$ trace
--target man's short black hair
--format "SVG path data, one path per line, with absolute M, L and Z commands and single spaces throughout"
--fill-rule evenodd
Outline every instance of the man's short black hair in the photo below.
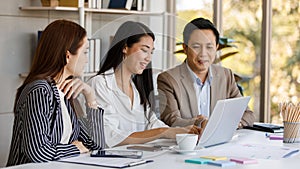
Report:
M 212 22 L 207 19 L 203 18 L 199 17 L 201 18 L 197 18 L 189 22 L 185 27 L 183 33 L 183 39 L 185 44 L 187 45 L 190 38 L 191 33 L 195 30 L 198 29 L 208 29 L 212 30 L 215 35 L 216 39 L 216 45 L 220 44 L 219 43 L 219 33 L 215 26 L 214 26 Z

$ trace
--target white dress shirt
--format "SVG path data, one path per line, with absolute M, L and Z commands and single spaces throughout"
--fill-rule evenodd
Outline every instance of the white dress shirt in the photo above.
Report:
M 210 114 L 210 91 L 212 78 L 213 78 L 211 73 L 209 70 L 208 77 L 204 83 L 199 78 L 191 69 L 187 63 L 186 64 L 187 68 L 192 76 L 194 80 L 194 82 L 193 82 L 196 93 L 197 101 L 198 105 L 198 109 L 199 115 L 202 115 L 208 118 L 209 118 Z
M 97 103 L 104 109 L 104 126 L 106 143 L 108 147 L 113 147 L 120 143 L 130 135 L 135 132 L 137 132 L 155 128 L 164 127 L 169 127 L 158 119 L 154 113 L 150 111 L 150 107 L 148 106 L 146 116 L 148 117 L 150 114 L 149 122 L 145 116 L 143 105 L 140 104 L 140 97 L 137 89 L 132 81 L 131 82 L 133 89 L 134 98 L 132 105 L 130 98 L 125 94 L 121 91 L 117 85 L 115 75 L 112 68 L 104 73 L 104 75 L 98 75 L 89 80 L 88 82 L 95 90 Z

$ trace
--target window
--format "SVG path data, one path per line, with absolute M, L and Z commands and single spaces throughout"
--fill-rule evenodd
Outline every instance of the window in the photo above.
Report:
M 222 60 L 222 66 L 229 68 L 241 78 L 238 82 L 243 88 L 244 95 L 251 96 L 251 100 L 249 104 L 250 109 L 254 111 L 255 113 L 259 112 L 260 90 L 260 57 L 261 27 L 262 14 L 261 9 L 261 2 L 254 0 L 249 1 L 235 0 L 223 0 L 223 15 L 222 13 L 223 36 L 229 38 L 233 39 L 235 42 L 237 54 L 233 55 Z M 256 117 L 258 120 L 259 115 L 256 113 Z M 223 52 L 231 52 L 225 50 Z
M 272 31 L 271 54 L 271 61 L 270 82 L 271 122 L 274 123 L 282 123 L 282 119 L 280 117 L 278 109 L 278 103 L 285 101 L 291 101 L 294 103 L 300 102 L 300 39 L 300 23 L 299 19 L 300 11 L 300 6 L 299 0 L 272 0 Z

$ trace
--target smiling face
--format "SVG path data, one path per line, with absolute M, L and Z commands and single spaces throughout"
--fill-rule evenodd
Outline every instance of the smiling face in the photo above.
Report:
M 153 39 L 149 36 L 148 35 L 140 38 L 140 40 L 138 43 L 134 43 L 131 47 L 125 47 L 123 51 L 124 55 L 125 53 L 125 58 L 123 62 L 124 65 L 128 71 L 132 74 L 142 74 L 142 73 L 149 63 L 150 63 L 152 54 L 154 49 L 154 43 Z
M 67 64 L 65 65 L 65 69 L 67 76 L 71 75 L 76 76 L 80 76 L 83 74 L 84 70 L 85 67 L 88 61 L 88 49 L 89 49 L 87 37 L 86 36 L 83 40 L 83 45 L 77 50 L 77 54 L 71 54 L 68 50 L 67 53 Z
M 216 42 L 216 38 L 212 30 L 208 29 L 196 29 L 191 33 L 190 38 L 188 42 L 188 46 L 184 45 L 183 44 L 184 51 L 187 56 L 187 62 L 192 71 L 196 73 L 197 75 L 204 74 L 206 75 L 210 66 L 213 62 L 215 60 L 217 47 Z

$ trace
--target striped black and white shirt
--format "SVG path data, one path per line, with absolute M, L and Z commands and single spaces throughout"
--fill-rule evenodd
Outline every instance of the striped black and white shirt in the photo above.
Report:
M 13 128 L 13 132 L 9 156 L 7 166 L 15 165 L 33 162 L 43 162 L 57 160 L 63 157 L 68 157 L 76 155 L 80 153 L 77 147 L 71 143 L 76 140 L 81 141 L 88 149 L 100 149 L 105 147 L 103 125 L 103 109 L 100 108 L 96 109 L 87 108 L 86 117 L 78 119 L 74 111 L 71 106 L 71 102 L 65 98 L 65 102 L 69 113 L 72 124 L 72 133 L 68 144 L 62 144 L 60 143 L 63 131 L 63 122 L 59 95 L 58 90 L 54 83 L 48 82 L 45 80 L 37 80 L 25 86 L 16 104 L 15 116 Z

